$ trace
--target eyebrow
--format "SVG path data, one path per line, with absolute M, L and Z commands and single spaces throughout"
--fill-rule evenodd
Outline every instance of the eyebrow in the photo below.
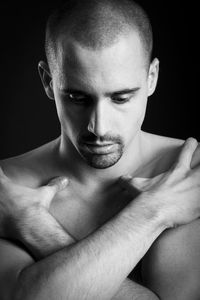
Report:
M 104 95 L 109 96 L 114 96 L 112 95 L 118 96 L 126 94 L 130 94 L 134 93 L 140 89 L 140 87 L 134 87 L 136 88 L 129 89 L 125 89 L 117 91 L 105 93 L 107 94 Z
M 136 87 L 134 88 L 129 89 L 131 88 L 129 88 L 121 90 L 110 92 L 105 93 L 105 96 L 109 97 L 112 96 L 118 96 L 126 94 L 132 94 L 138 91 L 139 89 L 140 91 L 140 87 Z M 88 96 L 92 97 L 90 96 L 92 95 L 82 90 L 78 89 L 69 88 L 67 89 L 63 89 L 62 91 L 69 94 L 71 93 L 75 94 L 79 94 Z

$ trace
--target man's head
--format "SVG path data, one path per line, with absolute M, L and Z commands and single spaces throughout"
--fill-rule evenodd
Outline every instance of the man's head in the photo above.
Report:
M 156 85 L 158 73 L 158 60 L 151 62 L 152 40 L 151 26 L 146 15 L 140 6 L 130 0 L 71 0 L 60 10 L 51 16 L 47 24 L 46 39 L 46 51 L 49 68 L 45 63 L 41 63 L 40 74 L 47 94 L 51 99 L 55 99 L 63 137 L 73 145 L 84 160 L 92 167 L 101 169 L 110 167 L 118 162 L 125 151 L 129 150 L 135 138 L 139 135 L 146 109 L 147 97 L 153 93 Z M 93 143 L 100 144 L 111 144 L 105 148 L 93 146 Z
M 138 32 L 143 46 L 144 54 L 146 58 L 147 66 L 149 65 L 151 58 L 153 43 L 152 31 L 150 22 L 144 10 L 138 4 L 131 0 L 68 0 L 63 6 L 59 8 L 49 17 L 46 28 L 45 50 L 49 65 L 53 70 L 57 51 L 57 41 L 60 35 L 63 34 L 67 37 L 71 37 L 85 47 L 96 50 L 98 49 L 102 49 L 111 45 L 122 35 L 134 29 Z

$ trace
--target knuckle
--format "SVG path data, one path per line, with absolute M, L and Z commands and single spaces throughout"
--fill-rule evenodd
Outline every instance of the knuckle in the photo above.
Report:
M 189 143 L 193 142 L 194 138 L 192 137 L 190 137 L 186 139 L 185 144 L 191 144 Z
M 190 137 L 186 140 L 186 144 L 185 142 L 186 146 L 188 146 L 189 149 L 191 146 L 195 146 L 199 144 L 198 143 L 196 139 L 192 137 Z

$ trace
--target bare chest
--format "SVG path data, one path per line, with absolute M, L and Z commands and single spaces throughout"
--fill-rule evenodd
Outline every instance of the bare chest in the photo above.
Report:
M 70 235 L 77 240 L 79 240 L 85 237 L 103 225 L 103 224 L 114 216 L 130 202 L 133 197 L 125 192 L 118 188 L 110 189 L 110 190 L 97 193 L 88 193 L 88 190 L 86 193 L 72 190 L 64 191 L 66 192 L 61 193 L 54 199 L 50 208 L 50 212 Z

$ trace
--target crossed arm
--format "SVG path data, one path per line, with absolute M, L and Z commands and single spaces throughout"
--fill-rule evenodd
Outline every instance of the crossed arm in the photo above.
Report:
M 57 222 L 57 221 L 47 214 L 45 212 L 43 216 L 32 216 L 32 224 L 35 217 L 37 226 L 32 225 L 28 219 L 27 224 L 23 224 L 26 226 L 26 232 L 22 238 L 27 245 L 30 250 L 35 256 L 38 261 L 66 247 L 78 242 L 67 233 Z M 116 294 L 116 295 L 111 298 L 114 300 L 118 300 L 122 299 L 125 300 L 144 299 L 153 300 L 157 300 L 158 298 L 155 294 L 145 287 L 139 284 L 128 278 L 126 278 L 119 287 L 119 289 Z M 28 223 L 30 226 L 31 232 L 28 232 Z M 45 223 L 45 216 L 47 220 Z
M 26 217 L 29 219 L 19 217 L 24 223 L 17 225 L 22 227 L 20 239 L 38 260 L 34 261 L 29 254 L 16 246 L 1 240 L 1 258 L 0 279 L 3 289 L 4 298 L 17 300 L 22 299 L 26 300 L 39 299 L 94 299 L 143 299 L 157 299 L 151 292 L 126 279 L 128 275 L 148 250 L 157 237 L 167 228 L 186 223 L 198 218 L 200 214 L 199 191 L 199 177 L 200 171 L 199 167 L 192 172 L 190 166 L 191 158 L 195 148 L 195 143 L 187 143 L 182 152 L 177 164 L 158 181 L 149 186 L 149 182 L 143 183 L 144 192 L 128 205 L 117 215 L 96 231 L 81 241 L 75 242 L 61 228 L 45 209 L 39 209 L 37 204 L 32 207 L 37 208 L 35 212 L 29 208 Z M 25 194 L 32 198 L 42 200 L 40 192 L 44 194 L 44 190 L 23 189 L 23 200 Z M 18 195 L 20 194 L 20 187 L 15 187 Z M 40 231 L 45 224 L 45 233 Z M 56 235 L 51 234 L 56 228 Z M 9 185 L 7 178 L 4 182 Z M 44 224 L 38 220 L 45 220 Z M 33 226 L 27 227 L 29 223 Z M 7 205 L 4 200 L 3 205 Z M 23 208 L 22 212 L 27 211 Z
M 137 217 L 134 213 L 131 217 L 130 207 L 118 216 L 109 222 L 99 230 L 84 240 L 76 242 L 57 224 L 54 221 L 50 222 L 45 214 L 28 216 L 31 220 L 31 225 L 29 228 L 30 219 L 24 220 L 26 224 L 26 230 L 21 237 L 25 242 L 30 251 L 37 257 L 37 262 L 30 258 L 27 253 L 8 242 L 1 241 L 1 273 L 7 274 L 3 271 L 5 263 L 5 267 L 9 272 L 9 267 L 16 272 L 16 280 L 12 281 L 15 286 L 14 294 L 10 294 L 10 299 L 95 299 L 129 299 L 158 299 L 151 291 L 126 278 L 132 269 L 147 250 L 147 246 L 145 243 L 140 245 L 137 241 L 142 236 L 151 236 L 151 239 L 155 239 L 162 229 L 157 219 L 150 226 L 142 226 L 142 224 L 137 224 L 138 231 L 133 235 L 132 231 L 126 232 L 128 227 L 132 227 L 134 222 L 137 223 L 137 218 L 141 220 L 138 214 L 141 213 L 138 208 Z M 13 289 L 5 289 L 9 294 Z M 6 257 L 10 262 L 10 267 L 6 261 Z M 148 240 L 147 244 L 152 241 Z

